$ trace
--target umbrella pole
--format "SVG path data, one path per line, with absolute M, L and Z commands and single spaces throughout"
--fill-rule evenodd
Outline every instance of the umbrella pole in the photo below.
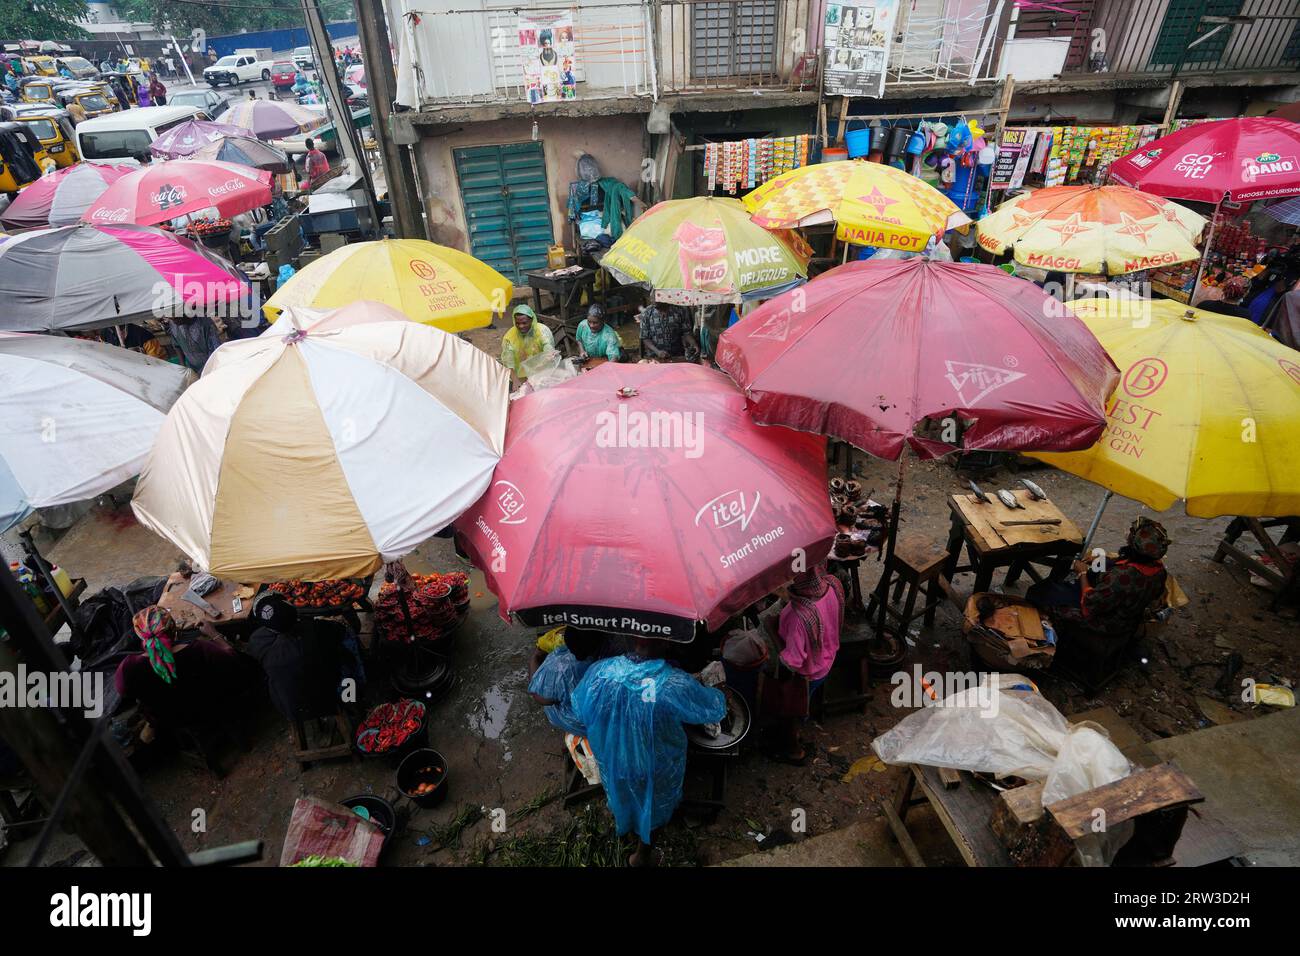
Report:
M 1105 510 L 1114 493 L 1110 490 L 1106 490 L 1102 498 L 1080 549 L 1080 556 L 1084 557 L 1087 553 L 1096 533 Z
M 1193 305 L 1204 273 L 1206 260 L 1212 249 L 1212 244 L 1218 219 L 1221 211 L 1222 199 L 1215 207 L 1206 237 L 1198 267 L 1189 297 L 1188 305 Z
M 891 507 L 889 526 L 885 549 L 884 564 L 874 597 L 879 607 L 875 630 L 877 639 L 882 639 L 887 621 L 889 581 L 889 572 L 895 548 L 901 505 L 901 495 L 904 482 L 905 466 L 908 451 L 905 446 L 900 456 L 894 500 Z

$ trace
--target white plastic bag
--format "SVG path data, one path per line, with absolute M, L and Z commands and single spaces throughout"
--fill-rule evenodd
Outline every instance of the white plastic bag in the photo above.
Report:
M 1020 675 L 984 674 L 978 686 L 957 691 L 935 703 L 914 712 L 872 742 L 873 751 L 887 764 L 918 764 L 1018 777 L 1044 784 L 1043 801 L 1046 805 L 1128 776 L 1134 768 L 1106 735 L 1102 727 L 1089 722 L 1071 725 L 1050 702 L 1034 691 L 1011 688 L 1029 684 Z M 1133 833 L 1129 822 L 1079 841 L 1080 856 L 1085 865 L 1106 865 Z

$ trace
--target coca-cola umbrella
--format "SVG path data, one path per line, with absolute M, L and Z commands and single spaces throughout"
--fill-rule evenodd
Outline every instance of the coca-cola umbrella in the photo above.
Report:
M 1104 404 L 1118 380 L 1118 369 L 1086 326 L 1036 286 L 991 266 L 916 259 L 849 263 L 829 271 L 805 286 L 769 301 L 720 336 L 717 362 L 744 391 L 756 421 L 839 437 L 879 457 L 900 462 L 886 552 L 893 554 L 907 446 L 926 459 L 961 449 L 1015 451 L 1087 448 L 1097 440 L 1105 426 Z
M 507 621 L 512 613 L 527 625 L 572 624 L 625 635 L 690 641 L 699 620 L 716 630 L 732 615 L 826 556 L 835 533 L 827 495 L 824 438 L 784 429 L 759 427 L 746 412 L 744 398 L 721 373 L 690 364 L 608 364 L 567 382 L 529 395 L 512 404 L 504 451 L 487 493 L 456 522 L 458 541 L 485 575 Z
M 212 208 L 223 216 L 232 216 L 269 203 L 271 199 L 271 173 L 231 163 L 202 160 L 170 160 L 147 165 L 119 179 L 100 195 L 82 216 L 83 221 L 95 223 L 131 223 L 153 225 Z
M 78 222 L 85 209 L 116 180 L 136 170 L 139 166 L 122 164 L 117 165 L 82 162 L 42 177 L 20 191 L 13 201 L 0 215 L 0 223 L 11 228 L 69 225 Z

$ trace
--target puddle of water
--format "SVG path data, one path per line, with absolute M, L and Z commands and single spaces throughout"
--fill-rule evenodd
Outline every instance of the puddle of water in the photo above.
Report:
M 469 727 L 487 739 L 501 742 L 504 760 L 508 762 L 512 759 L 512 754 L 505 738 L 508 714 L 516 692 L 524 684 L 527 670 L 521 669 L 508 675 L 486 689 L 482 700 L 468 716 Z

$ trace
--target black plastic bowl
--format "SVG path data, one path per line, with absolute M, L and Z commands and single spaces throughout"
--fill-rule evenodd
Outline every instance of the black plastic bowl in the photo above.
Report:
M 430 808 L 437 806 L 445 800 L 447 793 L 449 772 L 445 758 L 435 750 L 428 748 L 420 748 L 407 755 L 398 766 L 396 779 L 398 791 L 421 807 Z M 427 782 L 437 784 L 433 790 L 418 796 L 413 792 L 418 785 Z M 426 772 L 421 772 L 428 767 L 437 768 Z
M 387 801 L 374 795 L 355 795 L 339 802 L 350 810 L 360 807 L 365 808 L 369 814 L 369 820 L 381 829 L 386 838 L 393 833 L 396 823 L 396 812 L 393 806 Z

